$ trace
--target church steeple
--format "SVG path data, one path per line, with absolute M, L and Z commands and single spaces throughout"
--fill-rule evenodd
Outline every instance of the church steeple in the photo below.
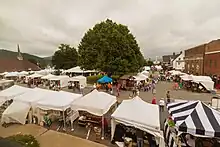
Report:
M 23 58 L 21 54 L 19 44 L 17 44 L 17 48 L 18 52 L 17 59 L 19 60 L 23 60 Z

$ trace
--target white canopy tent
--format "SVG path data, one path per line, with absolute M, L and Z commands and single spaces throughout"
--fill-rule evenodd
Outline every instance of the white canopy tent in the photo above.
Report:
M 82 97 L 82 95 L 81 94 L 77 94 L 71 93 L 69 92 L 61 91 L 59 92 L 51 93 L 50 97 L 46 99 L 42 99 L 37 102 L 36 103 L 36 107 L 37 107 L 44 110 L 53 110 L 64 111 L 68 108 L 70 108 L 72 103 L 76 100 Z
M 149 76 L 150 72 L 149 74 L 149 71 L 143 71 L 140 73 L 146 76 Z
M 29 113 L 30 108 L 32 107 L 34 108 L 36 102 L 42 99 L 46 99 L 50 97 L 51 93 L 56 93 L 55 91 L 45 90 L 47 89 L 33 88 L 35 89 L 31 89 L 27 92 L 21 95 L 15 96 L 14 99 L 13 103 L 6 109 L 2 116 L 2 120 L 0 121 L 8 123 L 13 122 L 24 124 L 25 124 L 28 113 L 31 115 L 30 118 L 31 121 L 32 119 L 32 113 Z
M 141 98 L 137 97 L 135 97 L 135 98 L 127 100 L 123 100 L 122 102 L 116 110 L 112 115 L 111 126 L 112 138 L 113 138 L 116 126 L 117 123 L 121 123 L 127 126 L 132 126 L 139 129 L 147 132 L 159 138 L 163 138 L 161 134 L 160 133 L 160 129 L 159 110 L 159 106 L 157 105 L 152 104 L 144 102 Z
M 2 79 L 0 81 L 0 86 L 2 86 L 6 84 L 7 86 L 7 84 L 14 83 L 14 80 L 10 80 Z
M 100 92 L 95 89 L 91 92 L 83 97 L 77 100 L 73 103 L 71 107 L 74 112 L 74 110 L 76 111 L 80 110 L 89 112 L 90 113 L 97 116 L 102 116 L 102 130 L 104 130 L 104 114 L 106 114 L 114 104 L 116 104 L 117 101 L 116 96 L 113 96 L 104 92 Z M 104 138 L 104 131 L 102 131 L 102 138 Z
M 111 95 L 104 92 L 100 92 L 95 89 L 96 90 L 94 90 L 80 99 L 79 99 L 73 103 L 71 108 L 74 110 L 81 110 L 86 111 L 90 113 L 98 116 L 102 116 L 108 112 L 112 105 L 113 105 L 117 102 L 116 97 Z
M 3 76 L 7 74 L 9 72 L 2 72 L 4 73 L 0 73 L 0 76 Z
M 35 73 L 26 77 L 27 78 L 32 78 L 30 79 L 39 78 L 43 76 L 43 75 Z
M 61 88 L 66 87 L 68 86 L 69 78 L 70 80 L 69 76 L 63 75 L 59 75 L 61 76 L 55 76 L 51 78 L 48 79 L 51 81 L 59 81 L 60 82 L 60 86 Z
M 136 78 L 133 80 L 138 81 L 143 81 L 147 79 L 149 77 L 141 73 L 139 73 L 135 76 L 132 77 Z
M 48 75 L 41 77 L 41 79 L 46 80 L 48 80 L 52 78 L 56 77 L 56 76 L 52 74 L 48 74 Z
M 25 124 L 26 120 L 26 118 L 31 107 L 31 106 L 25 103 L 21 102 L 14 102 L 8 107 L 7 108 L 4 112 L 3 112 L 1 120 L 1 123 L 18 123 Z
M 79 66 L 75 66 L 77 67 L 74 67 L 64 71 L 64 73 L 77 73 L 81 74 L 86 73 L 93 73 L 97 71 L 93 70 L 82 70 Z
M 19 72 L 18 75 L 19 77 L 23 77 L 28 75 L 30 73 L 26 71 L 21 71 L 23 72 Z
M 14 99 L 14 97 L 25 93 L 31 90 L 30 88 L 26 88 L 21 86 L 15 85 L 13 85 L 13 86 L 9 88 L 2 91 L 0 91 L 0 100 L 2 104 L 6 101 L 12 99 Z
M 72 77 L 68 80 L 71 82 L 78 81 L 80 85 L 82 85 L 84 87 L 88 86 L 87 85 L 87 78 L 83 76 L 74 76 L 76 77 Z
M 11 77 L 18 77 L 19 73 L 17 72 L 10 72 L 6 74 L 5 75 L 6 78 Z

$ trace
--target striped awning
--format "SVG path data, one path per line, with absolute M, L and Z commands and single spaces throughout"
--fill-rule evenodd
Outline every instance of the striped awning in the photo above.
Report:
M 178 129 L 178 131 L 183 132 L 189 133 L 193 135 L 202 135 L 212 137 L 220 137 L 220 112 L 217 111 L 200 101 L 185 101 L 187 102 L 183 102 L 171 103 L 167 105 L 168 111 L 172 117 Z

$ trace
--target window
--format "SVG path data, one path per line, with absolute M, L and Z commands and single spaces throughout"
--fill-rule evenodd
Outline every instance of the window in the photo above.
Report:
M 181 60 L 181 58 L 178 59 Z
M 212 67 L 212 60 L 210 58 L 210 67 Z

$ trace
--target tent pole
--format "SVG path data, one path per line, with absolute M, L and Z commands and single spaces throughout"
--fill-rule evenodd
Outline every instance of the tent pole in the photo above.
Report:
M 101 139 L 104 140 L 104 114 L 102 117 L 102 135 Z
M 64 126 L 63 130 L 66 130 L 66 125 L 65 114 L 64 116 L 65 111 L 63 111 L 63 120 Z

